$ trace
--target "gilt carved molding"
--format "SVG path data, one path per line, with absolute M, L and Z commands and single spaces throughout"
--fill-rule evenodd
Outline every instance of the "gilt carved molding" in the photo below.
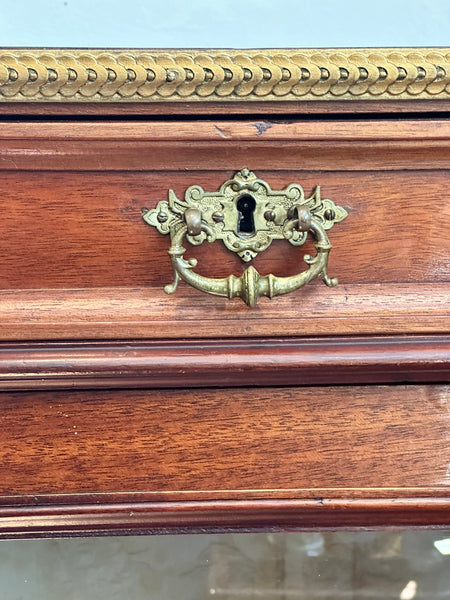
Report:
M 136 102 L 229 101 L 254 100 L 278 101 L 412 99 L 445 99 L 450 97 L 450 48 L 422 48 L 418 49 L 261 50 L 148 50 L 0 49 L 0 102 Z

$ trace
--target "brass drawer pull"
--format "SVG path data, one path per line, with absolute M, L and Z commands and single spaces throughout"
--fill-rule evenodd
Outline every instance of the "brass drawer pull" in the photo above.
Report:
M 169 189 L 169 200 L 159 202 L 156 208 L 148 211 L 143 216 L 144 220 L 163 234 L 171 234 L 171 245 L 168 251 L 174 271 L 174 282 L 164 288 L 166 293 L 174 293 L 181 279 L 198 289 L 209 293 L 233 298 L 239 297 L 249 306 L 255 306 L 261 296 L 272 298 L 296 290 L 318 276 L 330 287 L 338 284 L 337 278 L 330 278 L 327 273 L 328 257 L 331 247 L 326 231 L 347 216 L 346 209 L 335 205 L 330 199 L 321 199 L 320 186 L 316 187 L 311 197 L 305 198 L 303 188 L 297 184 L 291 184 L 281 191 L 272 191 L 269 185 L 247 169 L 242 169 L 222 185 L 218 192 L 205 192 L 200 186 L 194 185 L 187 189 L 184 200 L 179 200 L 173 191 Z M 197 264 L 196 259 L 185 260 L 182 243 L 185 237 L 192 245 L 199 245 L 206 240 L 210 242 L 220 238 L 228 249 L 238 254 L 246 263 L 270 246 L 273 240 L 285 239 L 295 246 L 301 246 L 306 240 L 308 232 L 312 233 L 317 254 L 304 256 L 308 269 L 294 276 L 280 277 L 271 274 L 263 276 L 251 265 L 238 277 L 231 275 L 225 278 L 211 278 L 200 275 L 192 270 Z

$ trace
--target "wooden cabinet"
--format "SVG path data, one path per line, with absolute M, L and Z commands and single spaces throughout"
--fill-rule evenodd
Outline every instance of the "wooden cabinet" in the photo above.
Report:
M 3 123 L 0 131 L 1 217 L 0 370 L 2 443 L 0 449 L 0 535 L 8 537 L 137 532 L 449 525 L 449 245 L 447 236 L 450 129 L 446 88 L 439 88 L 431 54 L 346 52 L 342 55 L 287 51 L 286 56 L 230 53 L 227 59 L 215 54 L 123 54 L 35 51 L 1 58 L 10 77 L 0 90 Z M 299 183 L 308 197 L 316 187 L 349 214 L 330 231 L 329 276 L 339 278 L 337 287 L 326 287 L 319 278 L 292 293 L 247 307 L 243 302 L 202 293 L 183 282 L 172 296 L 162 289 L 174 278 L 167 250 L 171 241 L 144 222 L 143 217 L 173 190 L 179 199 L 194 184 L 212 192 L 245 167 L 277 191 Z M 314 252 L 313 239 L 298 249 L 279 239 L 253 261 L 259 273 L 290 276 L 304 269 L 303 255 Z M 247 266 L 221 243 L 202 243 L 185 253 L 207 277 L 239 276 Z M 265 98 L 264 84 L 279 76 Z

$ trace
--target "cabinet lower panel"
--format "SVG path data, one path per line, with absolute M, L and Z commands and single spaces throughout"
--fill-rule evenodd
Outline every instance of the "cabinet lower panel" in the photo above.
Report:
M 295 527 L 385 524 L 444 524 L 449 522 L 449 385 L 400 385 L 384 386 L 238 389 L 26 392 L 3 392 L 0 422 L 2 430 L 0 489 L 2 507 L 0 529 L 15 531 L 27 523 L 28 531 L 45 529 L 71 531 L 176 528 L 256 528 L 264 526 Z

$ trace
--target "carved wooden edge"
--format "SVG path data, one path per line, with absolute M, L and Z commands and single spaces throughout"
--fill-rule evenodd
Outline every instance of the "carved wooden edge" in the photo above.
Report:
M 181 330 L 185 339 L 216 338 L 219 330 L 222 338 L 242 338 L 242 333 L 236 326 L 236 319 L 245 318 L 247 337 L 274 337 L 274 324 L 276 324 L 276 335 L 280 337 L 346 335 L 447 335 L 449 331 L 449 283 L 425 283 L 343 284 L 332 290 L 321 285 L 315 286 L 313 294 L 302 295 L 300 311 L 298 298 L 294 295 L 281 297 L 276 303 L 269 300 L 261 304 L 258 311 L 251 311 L 227 299 L 206 295 L 189 288 L 180 290 L 176 301 L 158 288 L 110 288 L 1 290 L 0 295 L 0 340 L 8 342 L 36 340 L 141 339 L 179 339 Z M 198 302 L 201 293 L 202 302 Z
M 332 499 L 317 497 L 308 499 L 283 499 L 192 501 L 40 506 L 0 507 L 0 538 L 27 538 L 102 535 L 129 535 L 146 534 L 235 532 L 296 530 L 377 528 L 386 527 L 412 528 L 423 527 L 448 527 L 450 523 L 450 498 L 437 498 L 417 497 L 401 498 L 397 497 L 352 499 L 343 497 Z
M 74 389 L 149 388 L 264 385 L 269 386 L 322 384 L 447 382 L 450 378 L 450 336 L 404 336 L 366 337 L 362 336 L 311 338 L 289 338 L 285 339 L 257 338 L 222 340 L 133 341 L 4 344 L 0 345 L 0 390 Z
M 450 48 L 321 49 L 233 50 L 178 50 L 20 49 L 0 49 L 0 102 L 124 102 L 128 103 L 253 101 L 382 100 L 425 99 L 442 100 L 450 97 Z

